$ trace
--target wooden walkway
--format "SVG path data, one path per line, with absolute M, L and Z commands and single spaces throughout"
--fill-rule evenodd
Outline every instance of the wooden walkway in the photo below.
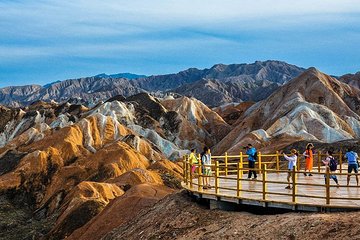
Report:
M 303 172 L 299 172 L 295 173 L 295 189 L 284 189 L 287 185 L 286 181 L 287 171 L 268 170 L 267 174 L 258 173 L 257 180 L 248 180 L 246 172 L 239 174 L 233 173 L 226 176 L 218 174 L 217 178 L 215 173 L 210 179 L 211 189 L 204 189 L 202 185 L 202 177 L 200 172 L 200 187 L 199 184 L 199 179 L 195 172 L 189 179 L 189 174 L 184 177 L 183 187 L 199 197 L 219 201 L 231 202 L 241 204 L 255 205 L 267 207 L 284 208 L 296 210 L 313 211 L 323 211 L 323 209 L 341 210 L 350 209 L 360 209 L 360 189 L 356 184 L 355 176 L 351 176 L 350 185 L 347 187 L 347 177 L 346 173 L 338 173 L 339 186 L 331 179 L 329 179 L 329 185 L 325 184 L 325 178 L 326 172 L 317 172 L 317 168 L 313 171 L 313 176 L 304 176 Z M 343 165 L 341 169 L 347 169 L 347 165 Z M 325 167 L 320 170 L 325 171 Z M 265 175 L 265 181 L 262 180 Z M 186 171 L 190 168 L 185 168 Z

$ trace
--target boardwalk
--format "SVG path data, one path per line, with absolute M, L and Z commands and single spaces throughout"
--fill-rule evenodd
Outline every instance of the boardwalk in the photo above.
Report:
M 234 173 L 230 173 L 226 176 L 219 174 L 216 181 L 215 176 L 211 177 L 211 189 L 203 189 L 200 181 L 200 187 L 198 186 L 199 180 L 195 173 L 192 179 L 192 185 L 189 180 L 183 183 L 183 187 L 204 198 L 232 202 L 263 206 L 268 205 L 277 206 L 284 208 L 299 209 L 306 209 L 313 212 L 323 208 L 342 209 L 360 209 L 360 188 L 356 186 L 355 176 L 351 176 L 350 186 L 346 186 L 346 173 L 338 174 L 339 188 L 331 178 L 328 187 L 325 183 L 324 172 L 317 172 L 319 168 L 315 168 L 312 176 L 304 176 L 302 172 L 296 173 L 295 182 L 296 182 L 295 189 L 285 189 L 287 173 L 283 171 L 269 170 L 266 175 L 258 174 L 257 180 L 248 180 L 245 173 L 239 175 L 239 181 L 237 181 L 238 174 Z M 346 170 L 346 164 L 341 167 Z M 325 172 L 325 167 L 320 169 Z M 262 180 L 265 175 L 265 181 Z M 217 180 L 217 188 L 215 187 Z

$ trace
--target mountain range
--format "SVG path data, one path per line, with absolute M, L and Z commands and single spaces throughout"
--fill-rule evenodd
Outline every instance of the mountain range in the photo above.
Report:
M 201 70 L 193 68 L 174 74 L 162 75 L 143 77 L 139 75 L 126 74 L 110 75 L 102 74 L 92 77 L 67 80 L 46 85 L 45 86 L 33 85 L 14 87 L 11 86 L 0 89 L 0 104 L 16 107 L 28 105 L 37 100 L 62 102 L 66 101 L 70 98 L 77 98 L 89 104 L 94 104 L 100 101 L 119 95 L 126 97 L 142 92 L 154 93 L 158 95 L 164 95 L 174 93 L 190 97 L 195 97 L 206 104 L 212 107 L 231 102 L 252 101 L 258 101 L 267 97 L 280 86 L 298 75 L 306 69 L 278 61 L 258 61 L 251 64 L 232 64 L 230 65 L 218 64 L 209 69 L 205 69 Z M 214 95 L 214 98 L 209 98 L 209 94 Z
M 181 187 L 182 169 L 179 160 L 193 148 L 200 152 L 204 146 L 210 147 L 213 154 L 238 154 L 246 144 L 251 143 L 260 151 L 265 153 L 294 147 L 302 151 L 306 143 L 312 141 L 317 150 L 325 150 L 331 147 L 338 151 L 352 146 L 359 150 L 360 128 L 360 102 L 359 73 L 334 78 L 314 68 L 304 69 L 281 62 L 268 61 L 234 65 L 217 65 L 205 70 L 191 69 L 175 74 L 132 79 L 98 76 L 57 82 L 45 87 L 35 85 L 1 88 L 1 102 L 10 104 L 0 107 L 0 222 L 1 227 L 0 238 L 13 239 L 31 238 L 36 239 L 110 239 L 132 235 L 125 229 L 143 229 L 146 224 L 159 230 L 156 224 L 164 225 L 164 229 L 172 228 L 163 216 L 176 217 L 177 205 L 192 209 L 189 202 L 175 194 Z M 185 221 L 186 215 L 181 215 L 180 223 L 192 224 Z M 150 236 L 152 231 L 147 231 L 145 235 Z M 133 235 L 133 239 L 138 239 L 139 235 Z M 171 231 L 169 238 L 174 238 Z M 178 201 L 186 201 L 179 205 Z

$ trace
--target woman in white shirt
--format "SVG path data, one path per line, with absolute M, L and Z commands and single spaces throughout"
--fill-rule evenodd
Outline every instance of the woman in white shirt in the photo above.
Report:
M 289 163 L 288 164 L 288 177 L 287 175 L 288 186 L 284 188 L 288 189 L 291 189 L 290 183 L 290 179 L 292 176 L 292 171 L 294 167 L 296 167 L 297 160 L 298 156 L 298 154 L 297 150 L 293 149 L 292 148 L 290 156 L 286 155 L 285 153 L 283 154 L 285 158 Z
M 203 167 L 203 175 L 204 173 L 203 182 L 203 188 L 205 189 L 209 189 L 211 188 L 210 181 L 210 176 L 212 175 L 211 168 L 211 153 L 210 148 L 204 147 L 204 150 L 202 154 L 201 155 L 201 159 Z

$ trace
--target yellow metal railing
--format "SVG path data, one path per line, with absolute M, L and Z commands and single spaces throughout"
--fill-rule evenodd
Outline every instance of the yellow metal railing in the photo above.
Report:
M 226 176 L 230 172 L 236 172 L 227 168 L 228 164 L 234 161 L 242 163 L 244 167 L 244 165 L 248 165 L 248 162 L 243 160 L 248 158 L 248 155 L 242 153 L 241 151 L 239 155 L 229 155 L 226 151 L 224 156 L 211 156 L 211 160 L 221 160 L 225 164 L 225 168 L 222 170 L 220 170 L 220 173 L 225 173 Z M 263 154 L 260 152 L 258 152 L 258 159 L 256 163 L 260 172 L 263 164 L 273 164 L 277 170 L 280 170 L 280 164 L 285 161 L 280 161 L 281 155 L 278 150 L 275 154 Z M 313 156 L 313 160 L 317 167 L 318 172 L 321 172 L 322 163 L 322 159 L 328 155 L 320 151 Z M 340 173 L 344 172 L 342 168 L 343 160 L 343 154 L 340 150 L 340 152 L 332 155 L 338 159 L 339 169 Z M 298 158 L 297 170 L 300 170 L 301 164 L 305 162 L 301 153 Z M 264 158 L 269 159 L 266 161 L 264 161 Z M 198 157 L 200 158 L 200 154 Z
M 288 169 L 282 169 L 282 162 L 287 163 L 287 161 L 280 161 L 281 154 L 277 152 L 274 154 L 264 154 L 258 153 L 257 168 L 248 168 L 243 166 L 248 165 L 247 161 L 243 161 L 249 156 L 241 153 L 238 155 L 228 155 L 226 152 L 224 156 L 212 156 L 212 165 L 202 165 L 200 160 L 198 164 L 193 164 L 188 161 L 187 156 L 184 156 L 183 163 L 184 175 L 183 177 L 186 188 L 202 193 L 204 192 L 203 180 L 202 167 L 211 167 L 213 171 L 212 177 L 214 180 L 214 194 L 220 196 L 226 196 L 252 200 L 249 198 L 242 198 L 242 192 L 262 194 L 260 201 L 268 201 L 268 195 L 289 196 L 292 200 L 281 203 L 297 204 L 297 198 L 304 198 L 323 199 L 326 204 L 323 206 L 331 206 L 330 204 L 332 199 L 351 200 L 360 200 L 360 194 L 355 197 L 343 197 L 331 196 L 330 191 L 331 187 L 345 188 L 353 188 L 359 186 L 337 185 L 330 185 L 330 175 L 343 176 L 360 175 L 353 173 L 342 173 L 342 157 L 343 153 L 333 154 L 337 157 L 339 164 L 339 172 L 330 172 L 328 167 L 321 167 L 322 163 L 321 158 L 327 155 L 320 152 L 316 153 L 317 159 L 317 171 L 311 172 L 313 175 L 325 175 L 325 184 L 307 182 L 297 182 L 297 175 L 307 173 L 304 171 L 300 171 L 299 167 L 292 169 L 291 173 L 291 182 L 283 181 L 275 181 L 267 178 L 269 173 L 289 173 Z M 325 195 L 321 196 L 317 195 L 304 194 L 300 194 L 296 191 L 299 186 L 320 187 L 325 188 Z M 292 192 L 284 192 L 268 191 L 268 184 L 290 184 Z M 243 189 L 242 185 L 244 181 L 262 182 L 262 190 Z M 254 170 L 258 172 L 262 180 L 250 180 L 242 177 L 245 171 Z M 221 186 L 220 179 L 231 180 L 236 180 L 235 187 Z M 233 191 L 235 194 L 222 194 L 221 190 Z M 195 172 L 192 171 L 193 166 L 197 167 Z M 206 194 L 211 194 L 207 190 Z M 285 168 L 287 165 L 283 164 Z

